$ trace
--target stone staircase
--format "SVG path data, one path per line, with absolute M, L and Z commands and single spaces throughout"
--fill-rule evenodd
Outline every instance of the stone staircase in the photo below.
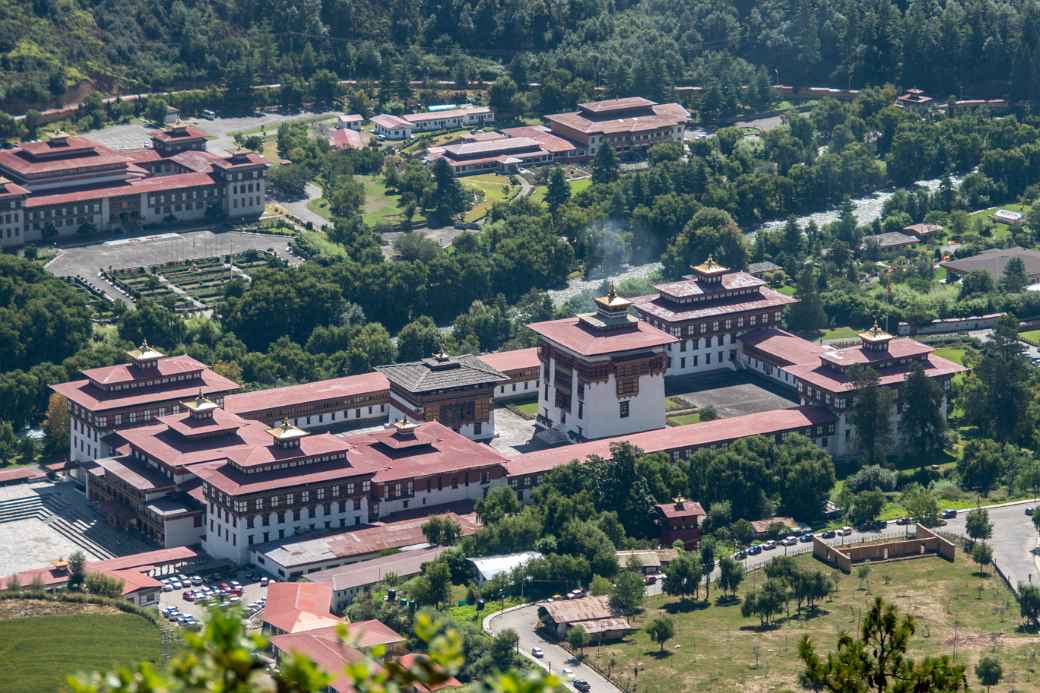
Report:
M 38 495 L 12 499 L 8 499 L 0 501 L 0 524 L 35 518 L 40 520 L 44 511 L 42 498 Z

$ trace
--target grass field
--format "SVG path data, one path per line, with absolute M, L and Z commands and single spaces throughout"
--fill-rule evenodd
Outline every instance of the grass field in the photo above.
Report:
M 796 287 L 785 285 L 776 289 L 778 292 L 787 296 L 794 296 L 796 292 Z
M 519 190 L 519 186 L 510 186 L 509 177 L 497 174 L 483 174 L 459 178 L 463 188 L 479 192 L 483 195 L 464 216 L 465 222 L 472 222 L 485 216 L 490 208 L 496 203 L 513 198 Z
M 536 418 L 538 413 L 538 402 L 535 401 L 521 403 L 509 404 L 508 408 L 521 416 L 525 418 L 532 419 Z
M 632 683 L 634 665 L 639 662 L 639 689 L 645 691 L 759 691 L 801 690 L 796 681 L 802 666 L 796 652 L 801 635 L 809 635 L 821 655 L 832 650 L 841 631 L 856 632 L 859 618 L 877 595 L 917 618 L 917 633 L 911 642 L 910 655 L 949 654 L 968 665 L 968 680 L 975 689 L 974 663 L 996 645 L 1004 667 L 1005 681 L 993 690 L 1036 690 L 1040 683 L 1040 670 L 1036 665 L 1036 648 L 1040 646 L 1040 637 L 1018 633 L 1018 608 L 1012 596 L 997 576 L 978 577 L 974 566 L 960 552 L 954 564 L 935 557 L 873 565 L 868 582 L 834 571 L 806 555 L 796 560 L 829 573 L 837 580 L 838 590 L 830 599 L 823 602 L 816 616 L 780 618 L 780 627 L 760 631 L 757 618 L 741 618 L 739 604 L 704 606 L 681 612 L 675 599 L 664 595 L 648 598 L 635 624 L 641 628 L 658 615 L 671 615 L 677 632 L 662 655 L 643 630 L 636 631 L 619 644 L 587 648 L 587 655 L 602 671 L 611 671 L 627 685 Z M 763 575 L 747 576 L 741 594 L 763 580 Z
M 855 338 L 858 333 L 855 329 L 846 326 L 829 329 L 822 334 L 820 338 L 822 340 L 834 340 Z
M 0 620 L 0 687 L 8 693 L 34 693 L 60 690 L 69 674 L 108 669 L 114 666 L 144 660 L 158 661 L 160 652 L 160 633 L 158 627 L 138 616 L 121 613 L 75 613 Z
M 572 196 L 576 195 L 590 187 L 592 182 L 591 178 L 582 178 L 575 180 L 570 180 L 569 183 Z M 547 190 L 547 185 L 537 185 L 531 193 L 531 199 L 536 202 L 543 203 Z
M 1040 346 L 1040 328 L 1035 330 L 1031 330 L 1019 332 L 1018 337 L 1022 340 L 1034 346 Z
M 667 417 L 667 424 L 670 426 L 679 426 L 700 422 L 700 414 L 697 412 L 683 414 L 671 415 Z
M 936 355 L 963 365 L 966 349 L 955 347 L 940 347 L 935 350 Z M 1038 337 L 1040 337 L 1040 333 L 1038 333 Z
M 383 224 L 398 225 L 402 220 L 402 208 L 399 203 L 400 198 L 397 194 L 389 192 L 381 175 L 357 175 L 356 178 L 363 183 L 365 194 L 365 201 L 362 211 L 362 216 L 365 223 L 371 226 L 377 226 Z M 328 202 L 324 197 L 309 202 L 307 208 L 326 219 L 331 219 L 331 214 L 328 208 Z M 425 219 L 418 210 L 413 220 L 417 223 L 424 223 Z

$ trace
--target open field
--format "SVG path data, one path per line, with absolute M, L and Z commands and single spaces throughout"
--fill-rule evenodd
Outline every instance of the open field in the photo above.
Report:
M 399 200 L 399 195 L 389 192 L 381 175 L 358 175 L 354 177 L 363 183 L 365 194 L 365 202 L 362 209 L 362 216 L 365 223 L 371 226 L 388 225 L 398 225 L 401 221 L 403 212 Z M 323 197 L 309 201 L 307 205 L 308 209 L 326 219 L 331 219 L 331 213 L 328 206 L 328 201 Z M 418 209 L 413 220 L 417 223 L 426 223 L 423 216 Z
M 700 413 L 694 412 L 667 416 L 667 424 L 670 426 L 678 426 L 696 423 L 700 422 Z
M 1018 633 L 1019 617 L 1014 598 L 996 575 L 977 576 L 973 565 L 959 552 L 954 564 L 935 557 L 873 565 L 867 583 L 833 570 L 806 555 L 797 559 L 802 564 L 828 572 L 837 580 L 838 590 L 832 598 L 821 603 L 817 616 L 780 618 L 778 628 L 759 630 L 757 618 L 742 618 L 739 604 L 703 606 L 682 612 L 673 596 L 648 597 L 636 624 L 641 627 L 658 615 L 669 615 L 674 621 L 677 636 L 667 644 L 664 656 L 642 630 L 635 632 L 619 644 L 587 648 L 587 654 L 602 671 L 613 670 L 614 677 L 631 684 L 635 662 L 640 664 L 639 689 L 645 691 L 764 691 L 800 690 L 796 679 L 803 666 L 797 656 L 797 644 L 802 635 L 810 636 L 821 654 L 832 650 L 841 631 L 856 632 L 858 620 L 877 595 L 917 618 L 917 632 L 911 643 L 910 655 L 949 654 L 969 665 L 969 680 L 973 687 L 977 683 L 971 670 L 978 658 L 996 646 L 1004 665 L 1005 681 L 993 690 L 1035 690 L 1040 683 L 1035 651 L 1040 645 L 1040 637 Z M 740 594 L 764 580 L 764 575 L 748 576 Z
M 827 330 L 820 336 L 820 340 L 824 341 L 829 340 L 850 339 L 856 337 L 858 333 L 855 329 L 846 326 L 832 328 Z
M 965 356 L 967 349 L 956 347 L 940 347 L 935 350 L 936 355 L 963 365 Z
M 1033 330 L 1019 332 L 1018 337 L 1022 340 L 1034 346 L 1040 346 L 1040 329 L 1035 329 Z
M 538 400 L 521 403 L 509 404 L 508 408 L 520 415 L 528 419 L 535 419 L 538 413 Z
M 481 193 L 482 197 L 474 203 L 473 207 L 464 214 L 465 222 L 472 222 L 485 216 L 490 208 L 496 203 L 513 198 L 519 190 L 519 186 L 514 186 L 509 183 L 509 177 L 497 174 L 483 174 L 464 177 L 459 179 L 463 188 Z
M 66 612 L 0 620 L 0 679 L 3 690 L 13 693 L 31 693 L 60 690 L 69 674 L 108 669 L 114 666 L 144 660 L 158 661 L 160 654 L 160 631 L 155 625 L 139 616 L 118 612 L 111 608 L 86 605 L 49 604 L 42 605 L 67 608 L 53 610 Z
M 572 196 L 576 195 L 590 187 L 592 182 L 591 178 L 587 177 L 574 180 L 568 180 Z M 531 199 L 536 202 L 543 203 L 547 190 L 547 185 L 537 185 L 531 193 Z

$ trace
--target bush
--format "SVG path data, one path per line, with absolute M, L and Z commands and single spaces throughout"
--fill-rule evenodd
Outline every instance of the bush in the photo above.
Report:
M 898 476 L 894 471 L 885 469 L 877 465 L 868 465 L 846 479 L 845 487 L 854 493 L 873 490 L 888 491 L 895 490 L 898 480 Z

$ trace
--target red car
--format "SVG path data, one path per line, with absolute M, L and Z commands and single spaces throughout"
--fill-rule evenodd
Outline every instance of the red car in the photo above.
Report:
M 645 577 L 645 584 L 647 585 L 651 585 L 656 584 L 658 578 L 654 575 L 649 575 Z
M 195 595 L 193 591 L 187 590 L 181 595 L 185 601 L 194 601 Z

